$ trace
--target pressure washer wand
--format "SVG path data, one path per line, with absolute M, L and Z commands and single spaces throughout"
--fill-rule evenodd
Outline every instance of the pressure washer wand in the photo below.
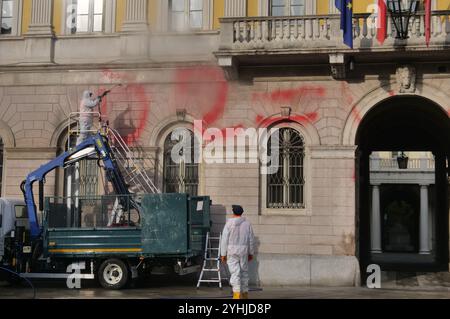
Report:
M 123 85 L 124 84 L 120 83 L 116 85 L 115 85 L 109 89 L 104 92 L 98 97 L 99 99 L 99 107 L 101 103 L 103 98 L 109 94 L 110 92 L 118 87 L 122 87 Z M 108 120 L 107 123 L 103 123 L 102 119 L 101 108 L 100 106 L 99 108 L 99 112 L 100 116 L 99 121 L 102 127 L 103 130 L 104 128 L 106 132 L 106 128 L 110 125 L 109 124 Z

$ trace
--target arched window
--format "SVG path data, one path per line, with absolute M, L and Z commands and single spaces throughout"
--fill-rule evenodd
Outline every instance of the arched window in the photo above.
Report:
M 179 154 L 182 159 L 178 161 L 174 161 L 172 154 L 172 150 L 181 140 L 172 140 L 172 132 L 167 136 L 164 143 L 164 157 L 163 182 L 164 192 L 169 193 L 187 193 L 193 196 L 198 195 L 199 173 L 198 161 L 195 161 L 195 155 L 194 148 L 195 150 L 194 136 L 193 131 L 187 130 L 189 133 L 189 140 L 186 147 L 181 149 Z
M 274 173 L 267 175 L 267 208 L 274 209 L 294 209 L 305 208 L 305 192 L 304 188 L 305 184 L 304 169 L 305 148 L 303 136 L 296 130 L 292 128 L 281 128 L 272 134 L 278 134 L 279 150 L 279 160 L 278 164 L 275 168 Z M 272 135 L 268 142 L 269 157 L 273 151 L 270 147 L 272 142 L 271 139 L 275 137 Z
M 99 181 L 99 170 L 96 159 L 84 159 L 64 169 L 64 197 L 83 196 L 93 196 L 98 195 Z M 70 135 L 68 142 L 66 139 L 65 147 L 65 151 L 76 145 L 77 135 Z

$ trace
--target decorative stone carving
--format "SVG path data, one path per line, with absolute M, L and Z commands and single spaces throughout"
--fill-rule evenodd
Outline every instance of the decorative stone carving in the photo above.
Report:
M 399 88 L 399 92 L 402 93 L 414 93 L 416 89 L 416 71 L 414 67 L 409 65 L 398 67 L 396 73 L 396 78 Z
M 185 109 L 177 109 L 176 111 L 177 119 L 180 121 L 185 121 L 187 113 L 187 110 Z

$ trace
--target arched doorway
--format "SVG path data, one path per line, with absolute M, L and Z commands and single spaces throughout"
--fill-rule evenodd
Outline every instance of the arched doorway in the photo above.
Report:
M 356 136 L 356 197 L 357 253 L 361 267 L 361 272 L 364 276 L 368 264 L 378 264 L 384 270 L 421 272 L 448 270 L 449 260 L 449 203 L 448 182 L 450 150 L 450 119 L 440 106 L 425 98 L 416 96 L 398 96 L 385 99 L 366 113 L 358 128 Z M 409 164 L 400 165 L 401 158 L 408 157 L 403 154 L 409 154 Z

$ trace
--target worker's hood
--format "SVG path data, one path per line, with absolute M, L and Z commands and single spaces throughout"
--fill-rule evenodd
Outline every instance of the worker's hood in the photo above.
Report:
M 82 98 L 85 99 L 90 99 L 92 94 L 92 92 L 88 90 L 87 90 L 83 92 L 83 94 Z
M 228 221 L 231 225 L 232 226 L 239 226 L 245 221 L 247 220 L 243 217 L 238 217 L 240 218 L 232 218 L 228 220 L 230 221 Z

